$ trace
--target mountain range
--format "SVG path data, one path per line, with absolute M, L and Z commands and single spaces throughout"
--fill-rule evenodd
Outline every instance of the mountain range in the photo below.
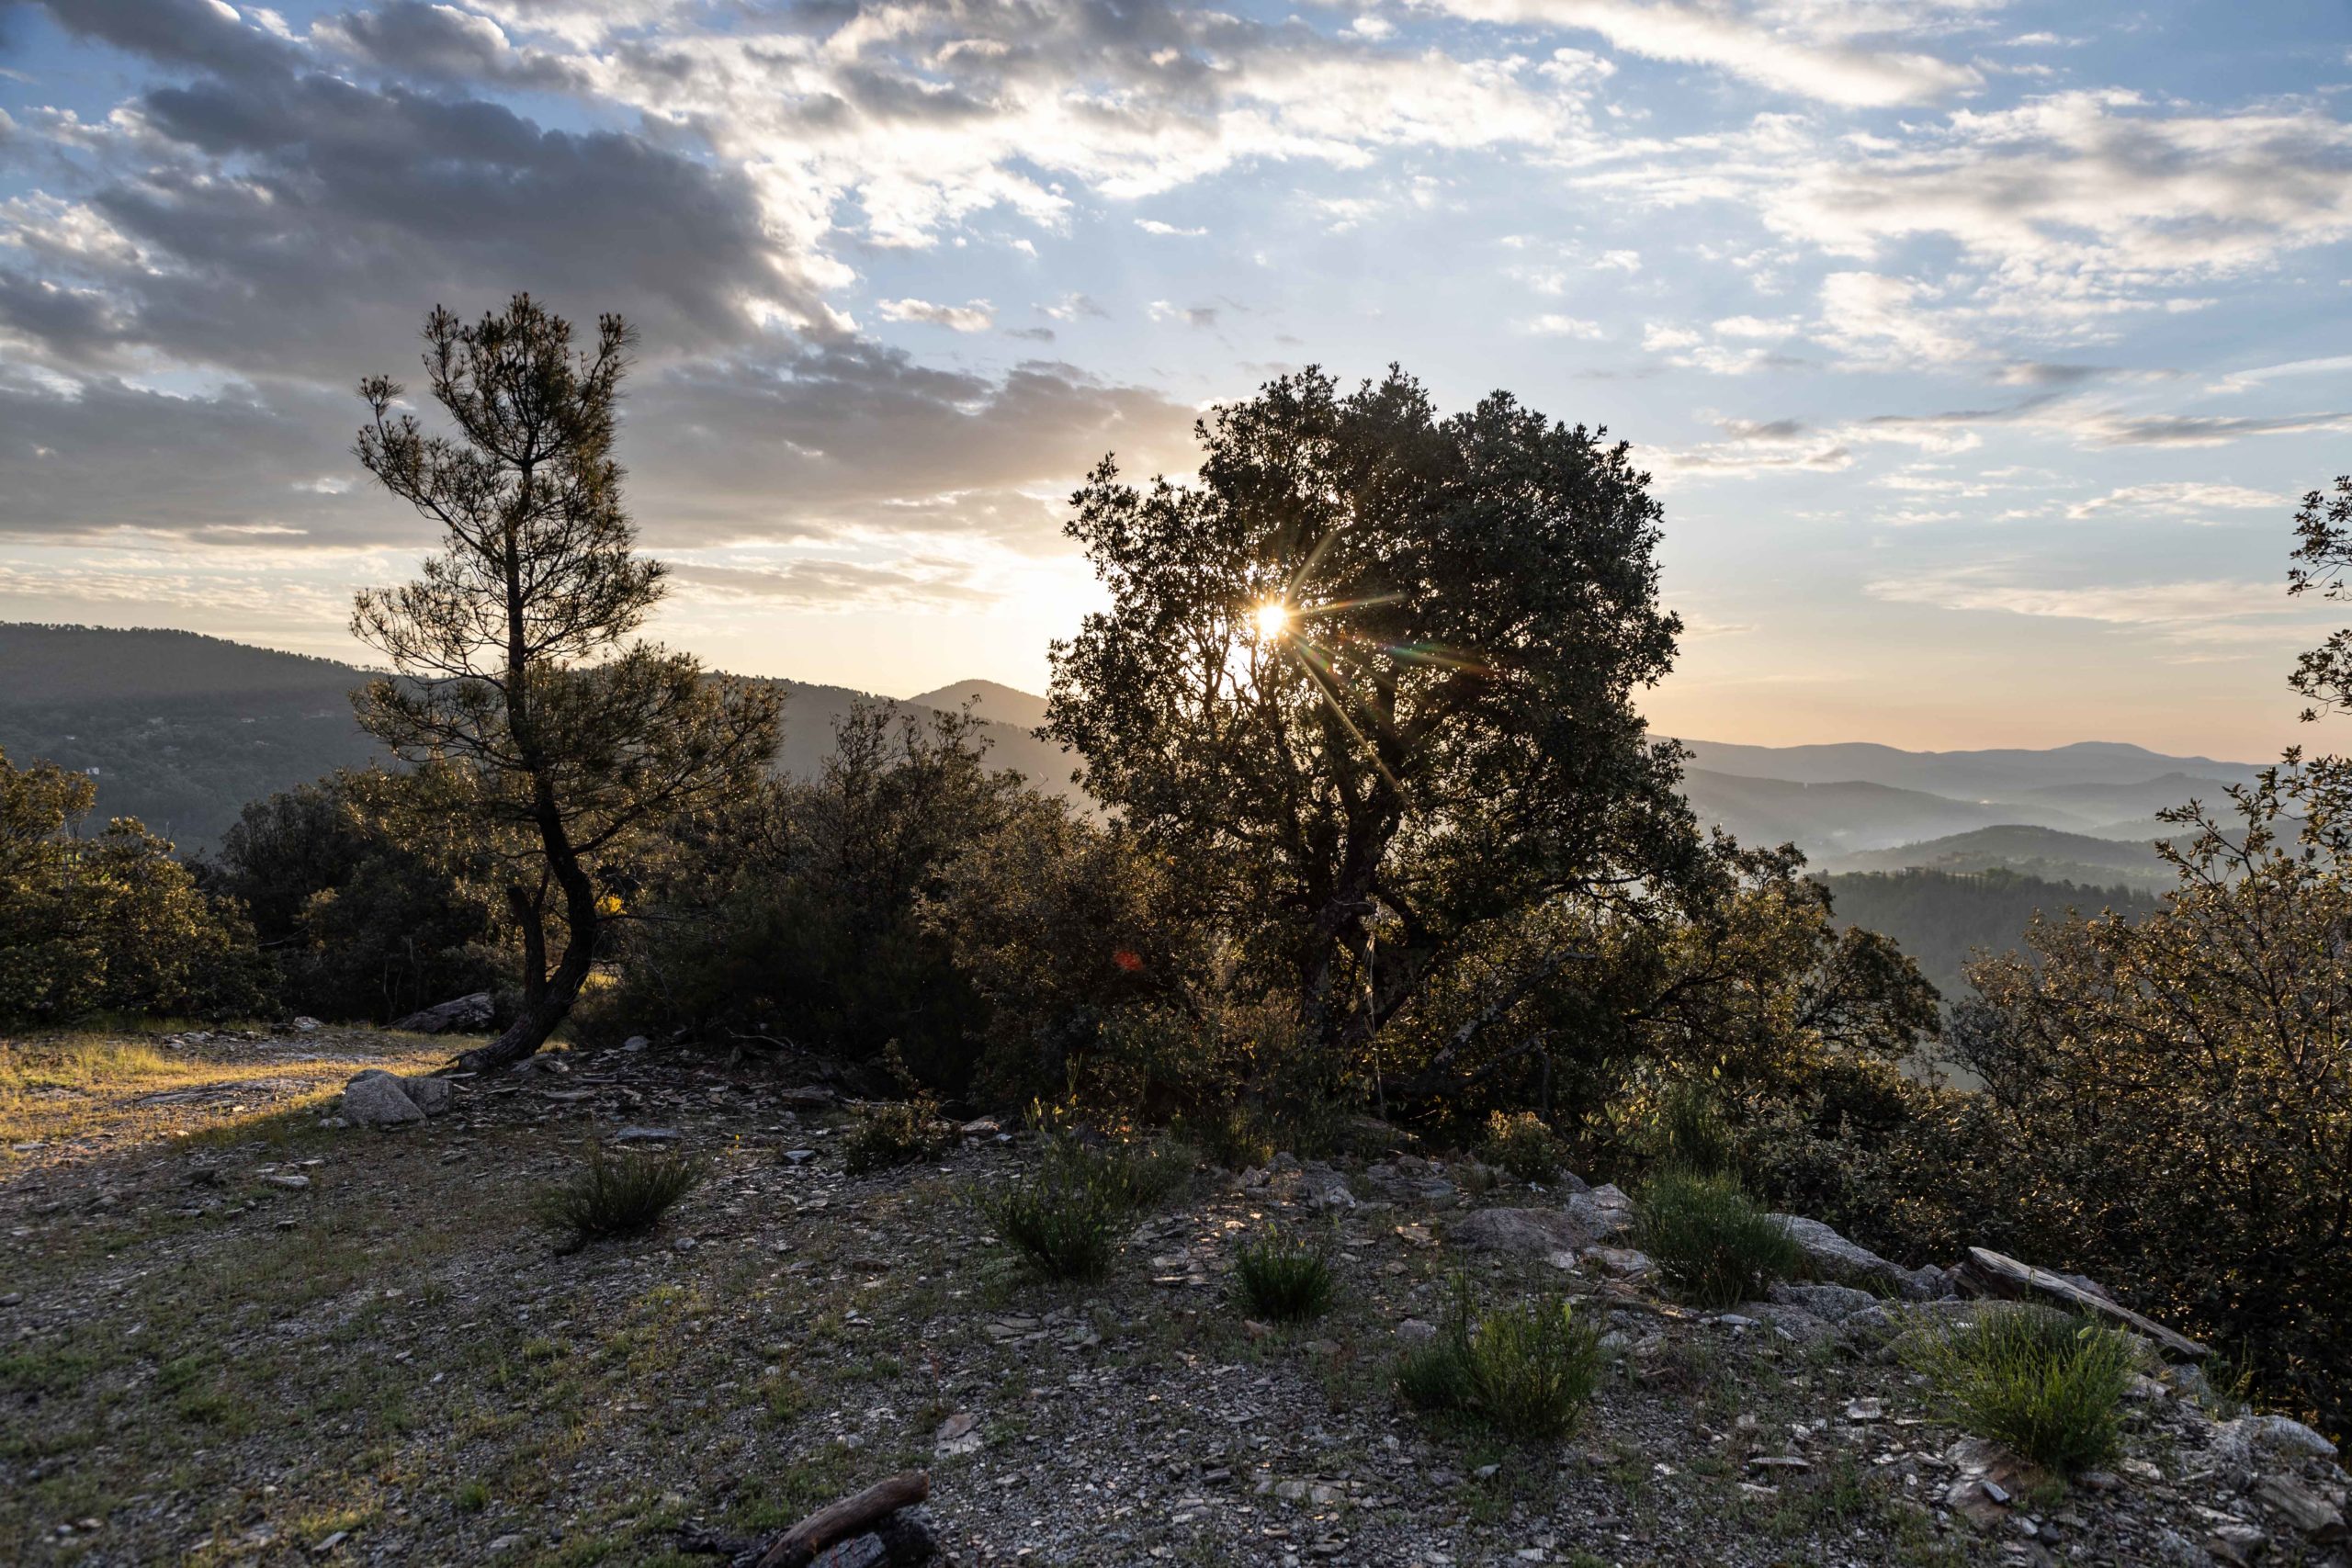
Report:
M 2161 870 L 2146 842 L 2163 830 L 2152 813 L 2195 796 L 2212 801 L 2258 771 L 2251 764 L 2165 755 L 2124 743 L 2088 742 L 2053 749 L 1918 752 L 1864 743 L 1770 747 L 1690 739 L 1686 792 L 1699 816 L 1750 842 L 1794 842 L 1827 870 L 1883 870 L 1917 865 L 1968 872 L 2000 867 L 2094 885 L 2146 880 Z M 374 757 L 376 746 L 354 726 L 347 696 L 371 671 L 333 660 L 282 653 L 184 632 L 0 624 L 0 749 L 96 773 L 101 813 L 132 815 L 192 850 L 212 842 L 247 800 Z M 993 761 L 1075 799 L 1071 757 L 1033 733 L 1045 717 L 1045 699 L 991 681 L 963 681 L 902 700 L 908 710 L 968 711 L 979 723 Z M 778 681 L 787 694 L 781 769 L 807 776 L 823 765 L 835 723 L 855 702 L 885 700 L 839 686 Z

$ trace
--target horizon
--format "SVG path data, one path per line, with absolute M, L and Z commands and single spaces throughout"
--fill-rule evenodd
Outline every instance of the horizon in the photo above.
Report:
M 1686 733 L 1668 734 L 1652 726 L 1651 738 L 1690 744 L 1749 747 L 1773 751 L 1871 746 L 1915 756 L 1932 757 L 2008 751 L 2044 752 L 2106 748 L 2133 750 L 2165 761 L 2206 761 L 2247 769 L 2267 766 L 2276 758 L 2256 761 L 2205 751 L 2178 752 L 2112 737 L 2086 737 L 2041 747 L 1993 745 L 1934 749 L 1896 747 L 1869 737 L 1758 743 Z M 366 673 L 388 673 L 384 668 L 334 655 L 313 653 L 180 626 L 13 621 L 0 618 L 0 632 L 13 626 L 33 626 L 50 629 L 128 633 L 156 632 L 194 636 L 260 651 L 330 660 Z M 982 676 L 963 676 L 908 693 L 891 693 L 840 682 L 817 682 L 786 673 L 748 677 L 778 681 L 786 685 L 824 686 L 895 703 L 914 704 L 967 684 L 989 684 L 1029 699 L 1045 702 L 1046 693 Z M 748 672 L 713 668 L 713 674 L 746 676 Z
M 2035 0 L 1943 0 L 1897 10 L 1826 0 L 1694 6 L 1677 0 L 1438 0 L 1288 10 L 897 8 L 890 22 L 672 0 L 616 11 L 566 0 L 439 6 L 0 5 L 0 619 L 152 623 L 348 661 L 350 592 L 408 576 L 432 536 L 350 458 L 362 373 L 413 377 L 416 326 L 436 302 L 473 318 L 526 288 L 580 321 L 618 309 L 644 332 L 619 448 L 646 548 L 674 565 L 676 592 L 649 632 L 732 671 L 902 694 L 981 678 L 1033 693 L 1096 590 L 1058 531 L 1065 495 L 1106 451 L 1131 475 L 1189 470 L 1191 420 L 1287 369 L 1321 362 L 1351 380 L 1397 359 L 1450 411 L 1495 389 L 1630 440 L 1664 505 L 1663 601 L 1687 622 L 1675 671 L 1639 701 L 1655 730 L 1736 744 L 2044 749 L 2117 733 L 2158 754 L 2268 758 L 2306 739 L 2287 673 L 2340 619 L 2284 594 L 2295 499 L 2346 470 L 2352 356 L 2314 350 L 2352 328 L 2352 62 L 2335 6 L 2167 4 L 2109 17 Z

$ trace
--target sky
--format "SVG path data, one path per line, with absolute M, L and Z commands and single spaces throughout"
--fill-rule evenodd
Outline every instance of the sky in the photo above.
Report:
M 1688 626 L 1676 671 L 1644 704 L 1662 732 L 1764 744 L 1864 739 L 1924 750 L 2106 739 L 2242 760 L 2301 740 L 2287 671 L 2342 615 L 2283 594 L 2296 498 L 2352 468 L 2352 6 L 2342 0 L 2117 5 L 1998 0 L 1442 0 L 1227 9 L 987 0 L 482 0 L 265 7 L 211 0 L 0 0 L 0 618 L 172 626 L 346 658 L 351 591 L 411 575 L 432 528 L 368 484 L 350 454 L 364 373 L 414 377 L 418 326 L 435 304 L 476 316 L 525 288 L 581 321 L 618 310 L 642 332 L 620 446 L 644 543 L 676 567 L 656 632 L 718 667 L 907 694 L 971 676 L 1041 690 L 1047 649 L 1096 600 L 1062 525 L 1076 480 L 1106 453 L 1135 477 L 1189 470 L 1200 412 L 1308 363 L 1353 379 L 1398 361 L 1451 409 L 1493 391 L 1630 441 L 1666 509 L 1663 593 Z

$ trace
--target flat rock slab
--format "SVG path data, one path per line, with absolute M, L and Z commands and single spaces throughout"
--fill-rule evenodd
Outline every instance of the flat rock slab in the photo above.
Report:
M 2128 1328 L 2149 1338 L 2174 1356 L 2199 1361 L 2210 1355 L 2210 1348 L 2065 1278 L 1984 1247 L 1972 1247 L 1962 1268 L 1962 1281 L 1982 1294 L 2011 1299 L 2038 1299 Z
M 1474 1211 L 1452 1225 L 1451 1237 L 1460 1245 L 1480 1250 L 1547 1256 L 1558 1252 L 1577 1253 L 1599 1241 L 1589 1224 L 1565 1210 L 1545 1208 L 1491 1208 Z
M 1805 1216 L 1777 1214 L 1773 1216 L 1803 1248 L 1813 1273 L 1822 1280 L 1860 1289 L 1888 1292 L 1914 1301 L 1937 1299 L 1951 1293 L 1941 1269 L 1904 1268 L 1844 1237 L 1829 1225 Z

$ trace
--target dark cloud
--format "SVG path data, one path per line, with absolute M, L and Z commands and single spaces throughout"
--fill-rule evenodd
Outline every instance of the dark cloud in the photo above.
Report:
M 899 530 L 976 531 L 1030 545 L 1054 536 L 1063 486 L 1111 452 L 1133 471 L 1189 467 L 1193 411 L 1144 388 L 1106 383 L 1064 363 L 1027 361 L 999 378 L 923 366 L 900 351 L 847 337 L 812 346 L 782 361 L 678 365 L 642 383 L 630 400 L 628 434 L 639 509 L 651 537 L 700 545 L 752 535 L 818 534 L 844 524 Z
M 586 92 L 591 87 L 583 73 L 574 64 L 545 51 L 515 50 L 492 21 L 420 0 L 390 0 L 371 9 L 348 12 L 316 26 L 313 34 L 379 67 L 415 77 L 446 82 L 491 84 L 552 92 Z
M 129 242 L 168 265 L 117 249 L 92 252 L 28 224 L 18 234 L 57 285 L 102 291 L 107 308 L 75 310 L 20 276 L 0 285 L 0 327 L 39 344 L 54 361 L 89 366 L 140 350 L 248 373 L 291 372 L 344 378 L 375 367 L 435 302 L 471 311 L 526 288 L 582 316 L 616 308 L 639 322 L 652 354 L 734 345 L 759 334 L 758 302 L 823 319 L 822 306 L 763 221 L 748 179 L 627 133 L 546 130 L 503 105 L 395 85 L 374 88 L 308 69 L 273 38 L 223 20 L 201 0 L 107 0 L 59 10 L 74 29 L 203 71 L 193 82 L 150 89 L 135 105 L 145 135 L 103 167 L 83 199 Z M 423 25 L 384 24 L 419 48 Z
M 235 387 L 212 396 L 173 396 L 102 377 L 84 382 L 72 396 L 29 383 L 0 380 L 0 535 L 55 543 L 128 528 L 232 542 L 250 539 L 285 547 L 386 542 L 410 532 L 388 508 L 356 503 L 362 475 L 347 452 L 362 411 L 357 400 L 330 401 L 301 386 Z M 315 489 L 321 480 L 351 484 L 350 495 Z M 222 531 L 253 528 L 300 530 L 292 533 L 238 534 Z

